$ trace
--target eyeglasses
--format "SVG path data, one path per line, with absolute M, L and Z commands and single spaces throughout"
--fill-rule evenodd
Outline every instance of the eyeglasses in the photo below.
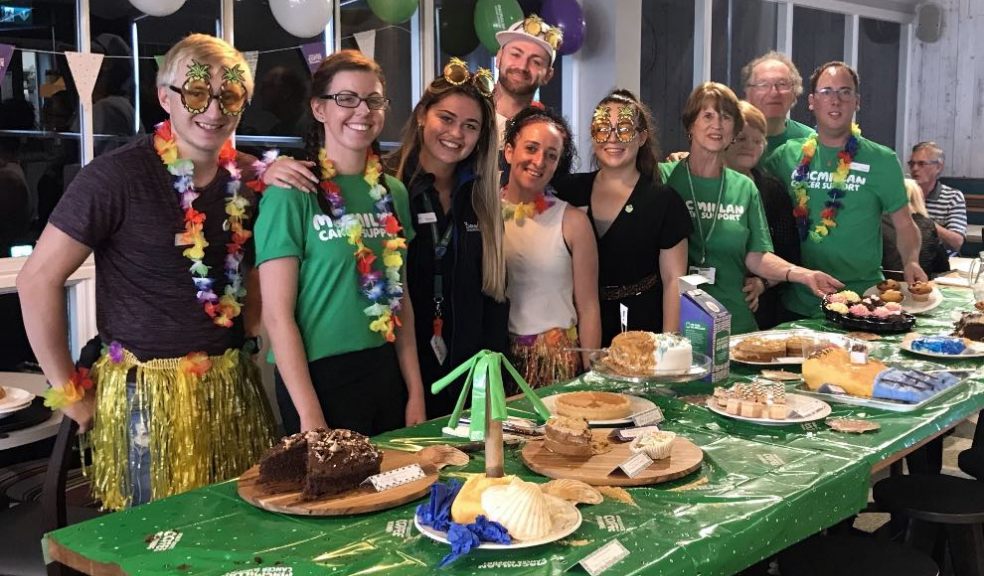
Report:
M 940 160 L 925 161 L 921 160 L 915 161 L 911 160 L 907 162 L 908 167 L 911 169 L 918 167 L 919 168 L 923 168 L 929 165 L 940 164 Z
M 816 95 L 826 100 L 831 101 L 836 98 L 842 101 L 847 101 L 855 98 L 860 94 L 851 87 L 843 87 L 839 88 L 825 87 L 815 91 Z
M 238 116 L 242 114 L 248 105 L 248 95 L 244 87 L 239 84 L 230 84 L 229 88 L 223 87 L 218 94 L 213 94 L 209 89 L 195 84 L 180 88 L 173 85 L 169 85 L 170 90 L 180 94 L 181 102 L 184 108 L 192 114 L 200 114 L 205 112 L 211 104 L 213 99 L 217 99 L 222 113 L 227 116 Z
M 334 100 L 337 105 L 344 108 L 356 108 L 363 102 L 365 102 L 369 110 L 387 110 L 391 99 L 375 94 L 365 97 L 361 97 L 352 92 L 339 92 L 341 93 L 320 95 L 318 98 L 322 100 Z
M 487 98 L 491 98 L 494 90 L 494 80 L 491 71 L 486 68 L 479 67 L 473 75 L 469 70 L 466 63 L 458 58 L 452 57 L 443 70 L 443 78 L 450 84 L 456 86 L 461 86 L 470 80 L 472 84 L 480 94 Z
M 766 81 L 748 84 L 745 86 L 757 91 L 768 92 L 774 89 L 780 93 L 787 93 L 792 91 L 794 87 L 793 83 L 788 80 L 780 80 L 772 82 Z

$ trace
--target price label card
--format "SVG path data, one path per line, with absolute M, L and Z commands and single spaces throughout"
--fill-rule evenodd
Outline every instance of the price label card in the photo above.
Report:
M 634 426 L 638 427 L 658 424 L 664 420 L 664 416 L 658 406 L 636 414 L 632 417 Z
M 628 307 L 621 303 L 619 305 L 620 321 L 621 331 L 624 332 L 628 329 Z
M 610 541 L 580 561 L 579 563 L 589 575 L 594 576 L 600 575 L 605 571 L 624 559 L 629 555 L 629 550 L 616 539 Z
M 637 476 L 644 470 L 653 464 L 653 460 L 643 452 L 635 454 L 630 458 L 621 463 L 618 467 L 624 474 L 630 478 L 633 478 Z
M 655 432 L 660 430 L 657 426 L 645 426 L 640 427 L 617 429 L 614 435 L 615 439 L 625 442 L 630 441 L 649 432 Z
M 368 477 L 362 484 L 370 483 L 374 487 L 377 492 L 381 492 L 425 478 L 426 475 L 421 467 L 417 464 L 412 464 Z

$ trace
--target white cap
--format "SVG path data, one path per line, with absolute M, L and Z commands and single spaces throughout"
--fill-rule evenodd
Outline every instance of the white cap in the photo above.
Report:
M 535 14 L 531 14 L 524 19 L 513 23 L 508 29 L 496 33 L 496 38 L 501 48 L 515 40 L 525 40 L 533 42 L 545 50 L 550 57 L 551 67 L 556 59 L 557 51 L 561 44 L 563 37 L 562 31 L 558 27 L 552 26 Z

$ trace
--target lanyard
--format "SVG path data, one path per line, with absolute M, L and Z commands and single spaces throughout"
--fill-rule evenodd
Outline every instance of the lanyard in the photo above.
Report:
M 440 336 L 443 323 L 442 319 L 443 287 L 442 261 L 447 251 L 454 228 L 453 222 L 449 217 L 443 237 L 439 237 L 436 215 L 437 214 L 431 201 L 429 192 L 425 191 L 422 197 L 425 211 L 435 214 L 435 220 L 429 224 L 434 247 L 434 266 L 433 291 L 434 313 L 434 329 L 435 335 Z
M 722 199 L 725 183 L 726 170 L 722 167 L 721 178 L 717 201 L 714 207 L 711 224 L 706 236 L 704 235 L 699 205 L 696 198 L 688 159 L 686 164 L 689 188 L 694 207 L 695 218 L 698 229 L 698 233 L 702 240 L 700 265 L 704 265 L 706 259 L 707 245 L 715 229 Z

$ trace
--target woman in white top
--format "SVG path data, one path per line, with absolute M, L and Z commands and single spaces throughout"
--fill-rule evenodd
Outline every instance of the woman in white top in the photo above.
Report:
M 575 153 L 569 126 L 561 115 L 549 109 L 528 107 L 517 114 L 506 127 L 504 157 L 510 167 L 508 181 L 502 192 L 505 239 L 504 246 L 508 279 L 506 293 L 511 303 L 509 319 L 511 359 L 529 383 L 535 387 L 573 378 L 587 362 L 587 355 L 570 351 L 572 347 L 596 348 L 600 346 L 600 318 L 597 281 L 597 248 L 590 222 L 583 212 L 554 197 L 550 182 L 569 173 Z

